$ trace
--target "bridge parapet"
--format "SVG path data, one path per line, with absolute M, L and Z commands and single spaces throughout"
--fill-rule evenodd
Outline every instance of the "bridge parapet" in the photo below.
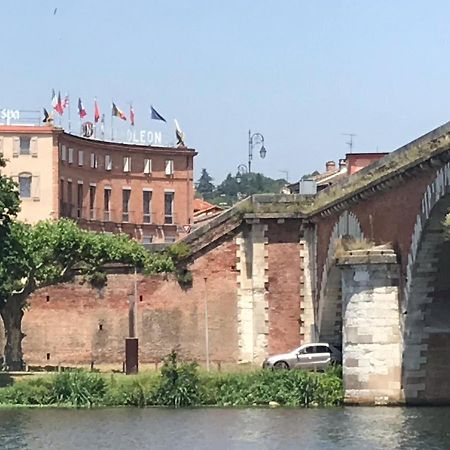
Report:
M 345 402 L 349 404 L 396 404 L 402 402 L 401 383 L 401 344 L 398 301 L 399 287 L 399 267 L 395 252 L 384 245 L 367 250 L 357 250 L 348 252 L 339 258 L 337 262 L 342 271 L 343 357 L 343 374 L 345 394 Z

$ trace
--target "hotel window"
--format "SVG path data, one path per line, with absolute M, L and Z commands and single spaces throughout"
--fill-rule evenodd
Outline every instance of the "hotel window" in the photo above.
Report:
M 148 158 L 145 158 L 144 161 L 144 174 L 151 174 L 152 170 L 152 160 Z
M 20 174 L 19 177 L 19 192 L 20 198 L 31 198 L 31 188 L 32 178 L 31 174 L 26 173 L 28 174 Z
M 60 215 L 64 216 L 65 214 L 64 194 L 64 179 L 60 179 Z
M 143 193 L 143 223 L 148 223 L 146 224 L 152 223 L 151 211 L 152 201 L 152 191 L 150 190 L 144 190 Z
M 104 221 L 109 221 L 111 220 L 110 216 L 111 192 L 111 188 L 109 187 L 105 187 L 104 190 Z
M 122 222 L 129 222 L 129 215 L 130 211 L 129 210 L 129 206 L 131 194 L 131 189 L 123 189 L 123 193 L 122 212 Z
M 168 176 L 173 175 L 174 171 L 174 161 L 172 160 L 166 160 L 165 163 L 165 174 Z
M 73 148 L 70 148 L 69 146 L 68 151 L 68 163 L 72 164 L 73 162 Z
M 67 146 L 63 145 L 61 147 L 61 159 L 62 161 L 66 161 L 66 147 Z
M 84 162 L 84 154 L 83 150 L 79 150 L 78 153 L 78 164 L 79 166 L 83 166 Z
M 73 201 L 72 192 L 72 181 L 70 180 L 68 180 L 67 185 L 67 196 L 68 212 L 68 216 L 72 217 L 72 199 Z
M 97 163 L 98 165 L 97 159 L 97 155 L 95 153 L 91 153 L 91 165 L 90 163 L 91 168 L 97 168 Z
M 18 139 L 20 139 L 20 155 L 30 155 L 31 142 L 31 138 L 29 137 L 22 136 Z
M 174 236 L 165 236 L 164 242 L 167 243 L 174 243 L 176 241 L 176 237 Z
M 173 210 L 174 192 L 165 192 L 165 199 L 164 203 L 165 215 L 165 219 L 164 223 L 167 224 L 173 224 Z
M 131 157 L 129 156 L 127 156 L 123 158 L 123 172 L 130 172 L 131 170 Z
M 105 155 L 105 170 L 110 171 L 112 170 L 112 159 L 111 155 Z
M 96 186 L 94 185 L 90 185 L 89 188 L 89 205 L 90 215 L 90 219 L 93 220 L 95 219 L 95 204 L 96 190 Z
M 80 182 L 79 181 L 77 188 L 77 216 L 78 218 L 82 218 L 83 216 L 83 211 L 82 213 L 83 205 L 83 184 Z

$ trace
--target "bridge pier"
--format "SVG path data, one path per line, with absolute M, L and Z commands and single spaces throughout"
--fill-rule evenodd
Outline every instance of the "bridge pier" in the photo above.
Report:
M 397 404 L 403 402 L 401 390 L 401 345 L 399 311 L 399 268 L 394 251 L 383 247 L 376 247 L 368 250 L 359 250 L 348 252 L 337 262 L 342 271 L 343 356 L 343 373 L 345 404 Z

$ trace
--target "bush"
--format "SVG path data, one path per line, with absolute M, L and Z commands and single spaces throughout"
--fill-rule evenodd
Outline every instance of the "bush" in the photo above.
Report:
M 91 373 L 80 371 L 66 372 L 57 374 L 54 378 L 51 395 L 52 403 L 63 404 L 69 404 L 77 407 L 98 405 L 102 404 L 106 389 L 106 381 L 102 376 L 96 373 Z
M 178 363 L 177 358 L 177 353 L 173 350 L 164 360 L 163 366 L 161 370 L 161 375 L 157 389 L 153 400 L 153 404 L 162 406 L 183 407 L 197 405 L 201 403 L 201 399 L 199 383 L 198 368 L 197 363 Z
M 47 380 L 40 378 L 39 379 L 29 380 L 24 380 L 8 387 L 0 389 L 0 404 L 31 405 L 46 405 L 51 403 L 51 383 Z

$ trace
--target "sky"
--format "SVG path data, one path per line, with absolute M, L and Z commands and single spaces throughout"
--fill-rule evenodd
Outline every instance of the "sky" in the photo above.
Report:
M 50 106 L 51 88 L 70 94 L 72 122 L 76 122 L 76 101 L 81 97 L 92 121 L 94 96 L 109 120 L 111 100 L 127 113 L 131 101 L 136 115 L 136 129 L 162 131 L 165 144 L 174 142 L 173 119 L 177 119 L 186 136 L 186 143 L 198 151 L 195 161 L 195 178 L 205 167 L 218 184 L 229 173 L 236 174 L 238 164 L 247 164 L 249 130 L 263 134 L 268 155 L 264 160 L 259 157 L 259 146 L 255 145 L 252 169 L 274 178 L 288 177 L 294 182 L 304 174 L 323 169 L 326 161 L 342 158 L 348 150 L 346 133 L 355 133 L 353 152 L 391 151 L 450 120 L 450 2 L 442 0 L 314 0 L 257 0 L 120 0 L 2 0 L 0 8 L 2 42 L 0 80 L 0 109 L 38 109 Z M 150 104 L 167 119 L 167 124 L 150 120 Z

